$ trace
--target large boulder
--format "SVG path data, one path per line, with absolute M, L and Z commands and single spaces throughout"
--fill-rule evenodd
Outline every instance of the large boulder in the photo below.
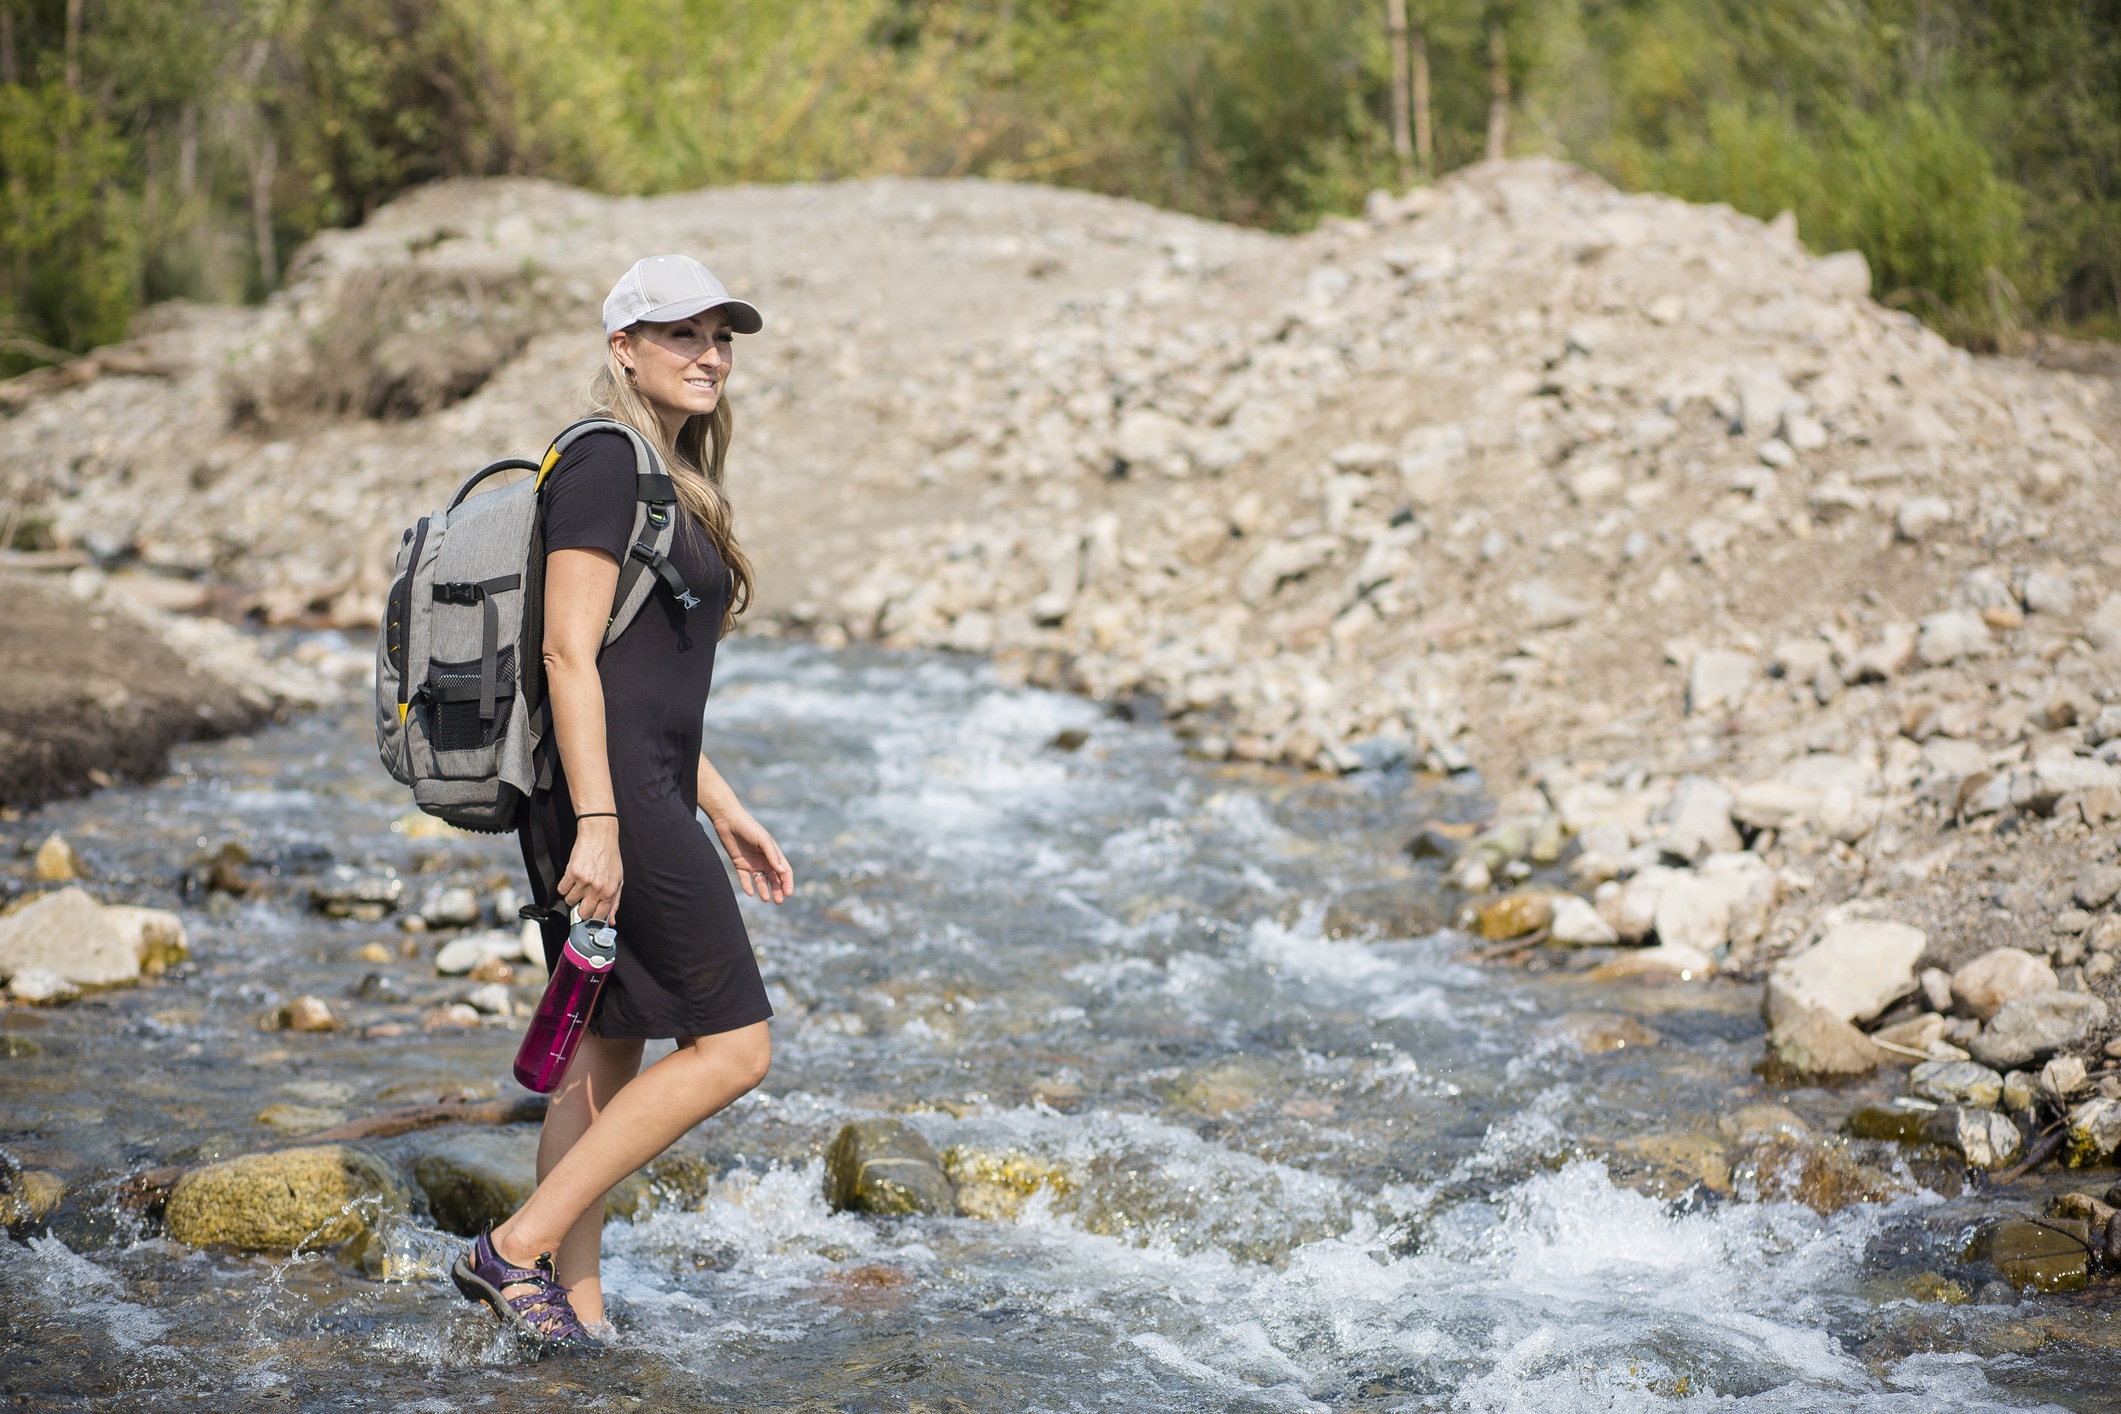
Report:
M 914 1214 L 948 1214 L 956 1211 L 956 1196 L 940 1157 L 926 1139 L 904 1122 L 888 1118 L 852 1122 L 843 1127 L 825 1154 L 826 1200 L 833 1211 L 859 1211 L 882 1216 L 904 1216 Z
M 406 1195 L 388 1164 L 367 1151 L 347 1145 L 320 1145 L 245 1155 L 189 1171 L 178 1181 L 167 1203 L 166 1222 L 170 1236 L 190 1246 L 225 1246 L 247 1251 L 286 1251 L 347 1242 L 375 1230 L 388 1216 L 406 1211 Z
M 1764 1000 L 1765 1017 L 1771 1027 L 1808 1008 L 1823 1009 L 1843 1021 L 1868 1021 L 1917 988 L 1914 966 L 1926 947 L 1926 933 L 1906 924 L 1882 920 L 1851 920 L 1832 927 L 1810 947 L 1781 961 L 1770 974 Z
M 1951 992 L 1955 1005 L 1966 1014 L 1985 1021 L 1994 1017 L 2008 1002 L 2054 989 L 2059 985 L 2057 976 L 2044 960 L 2017 948 L 1998 947 L 1962 966 L 1951 977 Z
M 1776 1024 L 1768 1036 L 1769 1053 L 1774 1066 L 1793 1077 L 1843 1079 L 1869 1074 L 1890 1057 L 1847 1021 L 1824 1008 L 1810 1007 L 1791 1014 Z
M 2023 1067 L 2055 1052 L 2079 1043 L 2107 1022 L 2108 1008 L 2104 1001 L 2088 994 L 2055 990 L 2020 998 L 2005 1005 L 1968 1047 L 1974 1059 L 1999 1070 Z
M 138 948 L 99 903 L 79 887 L 68 887 L 41 896 L 0 920 L 0 976 L 11 977 L 18 972 L 46 970 L 80 986 L 112 986 L 136 982 L 142 970 Z

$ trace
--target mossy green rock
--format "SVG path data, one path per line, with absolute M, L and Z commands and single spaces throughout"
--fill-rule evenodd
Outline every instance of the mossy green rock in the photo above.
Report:
M 1853 1137 L 1872 1140 L 1887 1140 L 1910 1144 L 1929 1143 L 1923 1129 L 1933 1111 L 1904 1109 L 1888 1105 L 1866 1105 L 1853 1112 L 1842 1125 L 1842 1132 Z
M 406 1194 L 389 1166 L 368 1151 L 345 1145 L 316 1145 L 245 1155 L 189 1171 L 179 1180 L 167 1204 L 166 1221 L 170 1236 L 191 1246 L 223 1246 L 249 1251 L 278 1251 L 334 1245 L 363 1237 L 388 1215 L 405 1211 Z
M 881 1216 L 905 1216 L 915 1214 L 950 1214 L 956 1211 L 955 1191 L 943 1169 L 941 1158 L 924 1137 L 900 1120 L 877 1119 L 854 1122 L 843 1127 L 825 1154 L 825 1197 L 833 1211 L 859 1211 Z
M 30 1227 L 44 1222 L 57 1208 L 65 1193 L 66 1183 L 58 1174 L 41 1170 L 29 1170 L 10 1175 L 0 1170 L 0 1227 L 11 1229 Z

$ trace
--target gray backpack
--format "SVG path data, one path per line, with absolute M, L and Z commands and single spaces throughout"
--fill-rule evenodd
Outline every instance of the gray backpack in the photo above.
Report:
M 539 464 L 515 457 L 491 463 L 467 480 L 445 508 L 421 519 L 404 533 L 378 645 L 375 699 L 379 751 L 384 765 L 425 812 L 467 830 L 504 833 L 524 823 L 529 795 L 551 785 L 549 712 L 543 676 L 543 491 L 563 452 L 585 434 L 617 430 L 632 442 L 637 462 L 637 503 L 630 554 L 621 569 L 604 645 L 617 639 L 660 583 L 687 611 L 699 604 L 667 557 L 677 523 L 675 488 L 648 441 L 623 422 L 598 418 L 576 422 L 561 433 Z M 538 475 L 478 496 L 472 494 L 487 478 L 512 470 L 532 470 Z

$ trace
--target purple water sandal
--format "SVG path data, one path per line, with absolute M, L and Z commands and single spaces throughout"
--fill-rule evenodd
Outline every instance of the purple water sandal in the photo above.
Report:
M 487 1232 L 476 1239 L 470 1251 L 453 1265 L 451 1276 L 458 1289 L 468 1299 L 488 1305 L 502 1321 L 541 1355 L 563 1351 L 594 1352 L 602 1346 L 584 1327 L 569 1301 L 568 1289 L 557 1282 L 549 1253 L 540 1255 L 533 1268 L 514 1267 L 498 1255 Z M 512 1295 L 505 1295 L 509 1288 L 523 1288 Z

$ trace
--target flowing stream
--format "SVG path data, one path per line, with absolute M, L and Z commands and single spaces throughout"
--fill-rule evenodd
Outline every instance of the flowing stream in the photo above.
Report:
M 1425 822 L 1478 818 L 1476 786 L 1383 774 L 1333 781 L 1191 762 L 1168 735 L 1073 698 L 1003 687 L 967 661 L 736 643 L 709 708 L 709 750 L 796 860 L 802 892 L 782 910 L 744 904 L 777 1009 L 774 1070 L 762 1089 L 685 1141 L 703 1186 L 605 1235 L 605 1272 L 620 1336 L 605 1358 L 526 1363 L 438 1273 L 459 1244 L 415 1215 L 392 1226 L 390 1280 L 325 1252 L 280 1259 L 184 1249 L 109 1201 L 126 1173 L 284 1142 L 252 1117 L 274 1103 L 352 1115 L 449 1093 L 506 1094 L 515 1030 L 419 1031 L 423 1007 L 463 990 L 419 957 L 378 965 L 355 952 L 404 940 L 392 921 L 330 920 L 307 910 L 307 878 L 334 862 L 399 873 L 409 893 L 457 879 L 493 888 L 518 873 L 512 841 L 425 837 L 401 823 L 409 802 L 377 767 L 364 714 L 317 716 L 243 740 L 185 749 L 168 781 L 52 807 L 6 829 L 18 843 L 63 828 L 90 859 L 102 894 L 169 905 L 202 851 L 241 841 L 268 885 L 243 899 L 187 897 L 194 961 L 164 980 L 53 1010 L 0 1012 L 12 1048 L 0 1060 L 0 1147 L 72 1185 L 48 1234 L 0 1244 L 0 1391 L 26 1407 L 133 1411 L 654 1409 L 1067 1411 L 1626 1410 L 1705 1401 L 1740 1410 L 2102 1408 L 2116 1326 L 2088 1296 L 1985 1305 L 1922 1299 L 1942 1282 L 1977 1287 L 1958 1256 L 1981 1207 L 1926 1187 L 1822 1217 L 1796 1203 L 1729 1201 L 1627 1164 L 1748 1105 L 1783 1103 L 1827 1132 L 1863 1093 L 1771 1092 L 1750 1071 L 1761 1051 L 1755 988 L 1605 982 L 1469 964 L 1464 935 L 1435 929 L 1437 864 L 1405 848 Z M 896 1114 L 994 1179 L 995 1216 L 880 1220 L 826 1210 L 820 1154 L 846 1120 Z M 350 1025 L 322 1035 L 261 1032 L 258 1014 L 302 992 L 326 997 Z M 1625 1014 L 1658 1038 L 1604 1053 L 1574 1041 Z M 396 1018 L 411 1034 L 363 1040 L 366 1026 Z

